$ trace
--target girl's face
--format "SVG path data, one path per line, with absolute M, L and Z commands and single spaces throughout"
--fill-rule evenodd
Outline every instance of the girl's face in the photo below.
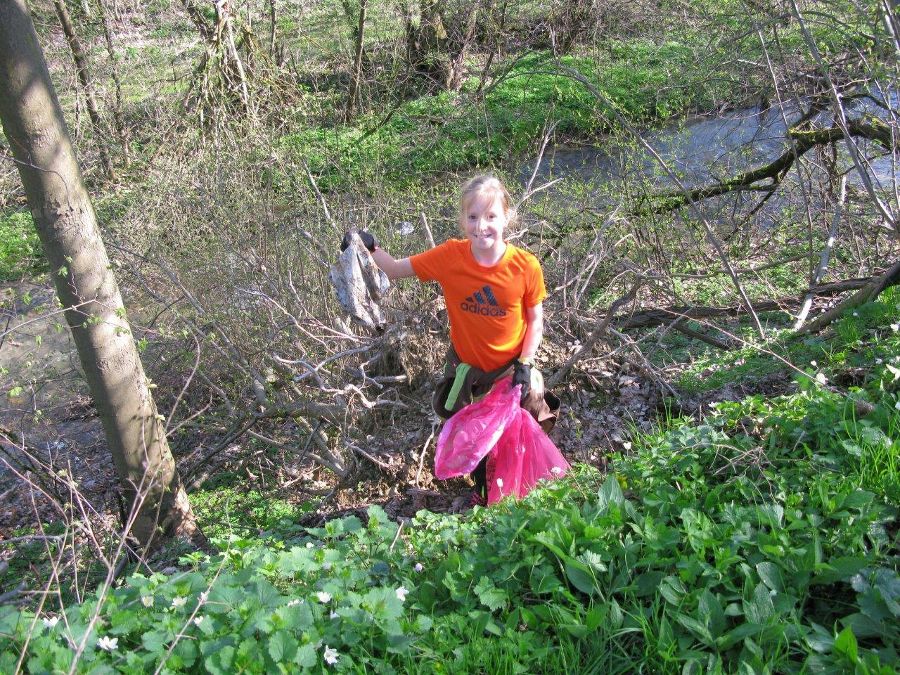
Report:
M 475 194 L 463 204 L 463 211 L 461 215 L 461 225 L 474 251 L 482 253 L 499 253 L 504 249 L 503 233 L 508 221 L 508 215 L 503 206 L 502 195 L 494 191 Z

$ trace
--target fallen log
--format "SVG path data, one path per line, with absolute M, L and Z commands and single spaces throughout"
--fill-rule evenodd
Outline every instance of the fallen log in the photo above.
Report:
M 798 336 L 820 331 L 842 315 L 845 311 L 859 306 L 874 299 L 882 292 L 889 287 L 900 284 L 900 260 L 882 273 L 872 278 L 855 293 L 841 302 L 806 325 L 797 332 Z
M 742 305 L 724 307 L 680 305 L 638 311 L 620 318 L 614 321 L 620 330 L 651 327 L 669 323 L 677 318 L 692 319 L 703 319 L 723 317 L 734 317 L 746 312 L 746 308 Z M 873 277 L 850 279 L 813 286 L 798 295 L 774 300 L 767 300 L 751 303 L 755 312 L 762 312 L 780 310 L 799 304 L 807 294 L 811 293 L 817 296 L 832 296 L 846 291 L 862 289 L 873 283 Z

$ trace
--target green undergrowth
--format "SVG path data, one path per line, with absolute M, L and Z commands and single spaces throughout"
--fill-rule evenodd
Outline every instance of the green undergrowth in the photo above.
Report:
M 685 111 L 689 106 L 702 106 L 707 94 L 705 87 L 679 87 L 672 81 L 685 82 L 695 73 L 693 51 L 680 43 L 613 42 L 600 58 L 565 56 L 558 60 L 545 53 L 530 54 L 511 63 L 507 71 L 477 96 L 478 77 L 469 79 L 458 94 L 445 92 L 405 102 L 389 115 L 383 111 L 357 120 L 354 124 L 301 130 L 284 137 L 282 146 L 292 155 L 305 160 L 323 188 L 334 188 L 361 181 L 387 178 L 397 184 L 406 184 L 451 171 L 496 165 L 531 151 L 552 123 L 558 139 L 596 139 L 611 127 L 612 114 L 583 85 L 567 73 L 578 72 L 603 92 L 620 111 L 635 121 L 661 120 Z
M 770 324 L 770 340 L 761 344 L 746 324 L 731 332 L 745 341 L 742 348 L 725 352 L 707 348 L 681 373 L 677 385 L 688 393 L 711 391 L 732 383 L 746 382 L 778 373 L 791 377 L 814 379 L 825 385 L 835 385 L 851 389 L 857 388 L 870 389 L 873 395 L 877 395 L 877 388 L 882 381 L 900 379 L 900 291 L 900 287 L 886 289 L 878 299 L 846 313 L 823 333 L 798 338 L 792 330 Z
M 306 504 L 296 504 L 287 499 L 280 499 L 258 490 L 242 490 L 240 484 L 222 486 L 221 481 L 191 493 L 191 503 L 205 534 L 211 537 L 220 537 L 235 534 L 244 536 L 279 530 L 283 532 L 301 516 L 313 508 Z M 245 480 L 238 477 L 238 481 Z
M 42 271 L 46 266 L 41 245 L 34 227 L 31 215 L 26 211 L 8 211 L 0 213 L 0 281 L 9 281 Z
M 86 645 L 76 670 L 144 672 L 165 662 L 164 672 L 463 672 L 628 673 L 895 672 L 900 635 L 900 579 L 897 574 L 897 503 L 900 402 L 894 382 L 883 382 L 866 415 L 859 415 L 856 401 L 809 381 L 791 396 L 719 404 L 704 423 L 676 419 L 654 434 L 635 436 L 631 453 L 614 461 L 615 474 L 604 476 L 584 465 L 518 503 L 509 501 L 462 516 L 423 512 L 399 526 L 374 506 L 364 521 L 350 516 L 307 531 L 291 526 L 259 535 L 234 533 L 217 539 L 218 554 L 189 553 L 175 575 L 133 573 L 104 597 L 61 609 L 49 598 L 40 616 L 6 606 L 0 610 L 0 672 L 11 672 L 22 651 L 30 673 L 70 669 L 74 645 Z

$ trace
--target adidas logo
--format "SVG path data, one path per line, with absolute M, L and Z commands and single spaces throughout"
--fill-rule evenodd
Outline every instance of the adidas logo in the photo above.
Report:
M 490 286 L 486 285 L 482 288 L 469 296 L 459 305 L 464 311 L 483 316 L 500 317 L 505 316 L 507 313 L 499 304 Z

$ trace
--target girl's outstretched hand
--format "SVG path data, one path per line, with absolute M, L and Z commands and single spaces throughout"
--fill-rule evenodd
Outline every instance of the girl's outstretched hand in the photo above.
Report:
M 532 368 L 530 364 L 517 361 L 515 362 L 512 386 L 521 385 L 521 402 L 524 403 L 526 398 L 530 392 L 531 386 L 531 372 Z
M 377 241 L 371 233 L 364 231 L 358 231 L 357 233 L 368 250 L 373 253 L 377 247 Z M 347 230 L 340 245 L 341 253 L 351 244 L 351 232 Z

